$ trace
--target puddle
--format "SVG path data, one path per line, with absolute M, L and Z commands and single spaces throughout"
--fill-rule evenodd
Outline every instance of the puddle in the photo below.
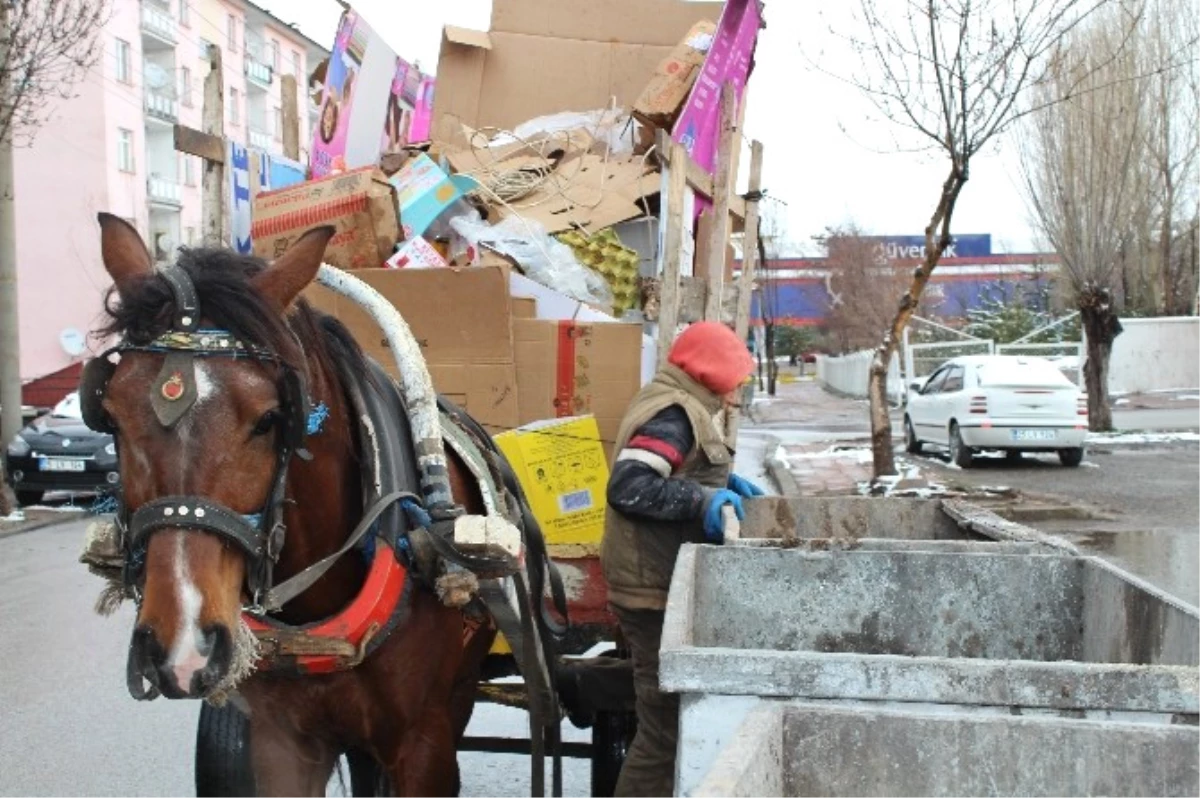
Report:
M 1098 555 L 1125 568 L 1168 593 L 1194 606 L 1200 606 L 1200 537 L 1195 530 L 1163 530 L 1156 532 L 1134 531 L 1093 531 L 1077 535 L 1064 535 L 1087 553 Z

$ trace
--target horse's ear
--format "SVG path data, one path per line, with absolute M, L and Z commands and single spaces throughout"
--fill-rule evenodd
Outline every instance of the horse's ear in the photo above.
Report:
M 112 214 L 101 212 L 97 216 L 101 229 L 101 256 L 106 269 L 119 289 L 121 285 L 133 278 L 153 273 L 154 267 L 151 257 L 141 237 L 135 228 L 123 219 Z
M 288 308 L 302 290 L 314 279 L 321 265 L 327 244 L 337 230 L 333 225 L 327 225 L 307 231 L 280 257 L 272 263 L 270 267 L 253 278 L 252 283 L 269 300 L 282 309 Z

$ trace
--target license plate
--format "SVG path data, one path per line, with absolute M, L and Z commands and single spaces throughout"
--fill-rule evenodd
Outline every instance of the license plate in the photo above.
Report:
M 1051 441 L 1055 440 L 1057 436 L 1057 432 L 1052 429 L 1041 430 L 1037 429 L 1019 429 L 1011 431 L 1012 439 L 1016 441 Z
M 41 458 L 40 463 L 40 470 L 48 472 L 83 472 L 86 468 L 86 461 L 79 459 L 53 458 Z

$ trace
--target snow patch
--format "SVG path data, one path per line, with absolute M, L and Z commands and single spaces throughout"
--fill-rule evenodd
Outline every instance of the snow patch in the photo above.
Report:
M 1200 442 L 1200 433 L 1192 432 L 1148 433 L 1127 433 L 1115 432 L 1113 433 L 1090 433 L 1086 440 L 1088 444 L 1120 445 L 1129 444 L 1163 443 L 1182 442 Z
M 1200 395 L 1188 394 L 1190 395 L 1179 395 L 1172 397 L 1172 400 L 1177 401 L 1200 401 Z
M 1119 406 L 1129 404 L 1131 400 L 1122 398 L 1115 401 L 1114 405 Z

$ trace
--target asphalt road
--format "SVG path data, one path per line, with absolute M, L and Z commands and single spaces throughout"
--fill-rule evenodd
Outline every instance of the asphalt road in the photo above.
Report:
M 128 605 L 111 618 L 100 618 L 91 609 L 102 583 L 76 561 L 86 522 L 76 521 L 0 538 L 0 639 L 3 643 L 3 675 L 0 679 L 0 795 L 57 795 L 186 796 L 195 794 L 192 771 L 198 702 L 162 700 L 139 704 L 129 697 L 124 684 L 124 662 L 134 614 Z M 521 756 L 460 753 L 464 796 L 529 796 L 529 761 Z M 501 707 L 479 706 L 469 734 L 523 737 L 527 732 L 525 713 Z M 587 762 L 566 760 L 565 795 L 588 796 L 590 767 Z M 588 734 L 565 724 L 564 738 L 585 741 Z M 336 781 L 329 794 L 341 794 Z

